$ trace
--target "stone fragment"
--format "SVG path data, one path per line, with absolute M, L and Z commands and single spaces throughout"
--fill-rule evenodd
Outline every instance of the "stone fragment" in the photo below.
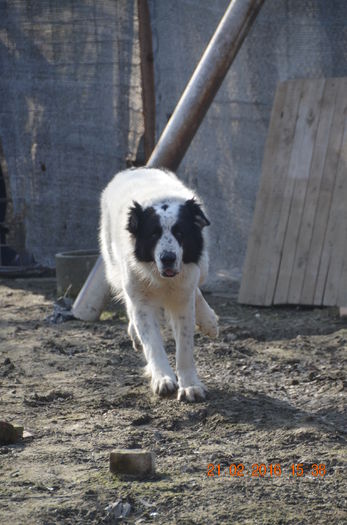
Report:
M 17 426 L 12 425 L 12 424 L 5 421 L 0 421 L 0 445 L 7 445 L 16 443 L 19 439 L 23 437 L 23 427 Z
M 127 502 L 124 503 L 119 500 L 118 501 L 109 505 L 105 508 L 107 517 L 110 520 L 118 520 L 126 517 L 130 514 L 131 510 L 131 505 Z
M 138 478 L 142 478 L 154 475 L 154 458 L 152 453 L 148 451 L 139 449 L 126 450 L 124 449 L 116 449 L 110 453 L 110 471 L 115 474 L 132 476 Z

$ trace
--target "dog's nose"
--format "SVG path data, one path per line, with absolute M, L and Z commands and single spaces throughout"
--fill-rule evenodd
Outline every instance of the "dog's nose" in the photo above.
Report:
M 160 259 L 161 261 L 164 266 L 172 266 L 176 260 L 176 254 L 173 252 L 169 251 L 165 251 L 161 254 Z

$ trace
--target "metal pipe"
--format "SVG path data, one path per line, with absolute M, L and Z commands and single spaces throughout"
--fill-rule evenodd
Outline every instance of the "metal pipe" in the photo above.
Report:
M 239 49 L 265 0 L 232 0 L 229 5 L 187 86 L 182 95 L 175 110 L 161 136 L 157 145 L 147 163 L 148 167 L 165 167 L 172 170 L 176 170 L 192 140 Z M 104 264 L 100 256 L 74 304 L 72 310 L 73 315 L 77 318 L 88 321 L 93 321 L 98 319 L 109 291 L 105 278 Z

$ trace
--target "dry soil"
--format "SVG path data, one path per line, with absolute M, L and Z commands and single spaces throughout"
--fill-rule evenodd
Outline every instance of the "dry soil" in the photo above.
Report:
M 43 279 L 0 280 L 0 419 L 22 426 L 29 435 L 15 445 L 0 446 L 0 522 L 23 525 L 100 524 L 106 523 L 213 524 L 346 524 L 346 419 L 345 408 L 347 321 L 341 320 L 336 309 L 273 308 L 260 309 L 238 305 L 232 297 L 206 296 L 220 316 L 221 335 L 213 342 L 197 333 L 195 354 L 199 372 L 209 391 L 207 401 L 196 404 L 178 403 L 175 397 L 161 399 L 153 395 L 143 374 L 143 357 L 133 350 L 126 333 L 126 321 L 123 308 L 113 308 L 96 324 L 73 321 L 53 325 L 44 319 L 52 313 L 55 290 L 55 281 Z M 109 455 L 113 448 L 151 449 L 156 457 L 156 474 L 152 479 L 136 480 L 116 477 L 109 472 Z M 174 342 L 166 333 L 168 356 L 174 360 Z

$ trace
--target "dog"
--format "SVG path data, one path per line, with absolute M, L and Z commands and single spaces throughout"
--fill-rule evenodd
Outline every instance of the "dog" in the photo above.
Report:
M 198 378 L 193 355 L 195 324 L 205 334 L 211 337 L 218 337 L 218 320 L 215 313 L 206 302 L 199 288 L 206 278 L 208 270 L 208 258 L 205 228 L 210 224 L 196 194 L 185 186 L 174 174 L 166 170 L 150 168 L 133 168 L 118 173 L 103 191 L 101 199 L 100 246 L 105 266 L 106 276 L 114 295 L 125 303 L 129 322 L 128 333 L 136 350 L 142 346 L 147 364 L 145 371 L 151 379 L 152 390 L 161 396 L 168 395 L 178 390 L 177 400 L 195 401 L 204 400 L 207 389 Z M 173 329 L 176 345 L 176 364 L 177 380 L 166 355 L 160 330 L 161 311 Z

